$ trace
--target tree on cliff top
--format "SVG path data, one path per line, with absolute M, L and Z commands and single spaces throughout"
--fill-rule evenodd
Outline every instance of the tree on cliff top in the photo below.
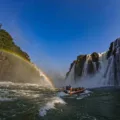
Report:
M 20 47 L 19 47 L 16 45 L 15 44 L 13 40 L 13 39 L 10 34 L 3 29 L 0 29 L 0 49 L 8 50 L 9 51 L 16 53 L 18 55 L 19 55 L 25 59 L 29 61 L 30 61 L 30 59 L 27 53 L 21 50 Z

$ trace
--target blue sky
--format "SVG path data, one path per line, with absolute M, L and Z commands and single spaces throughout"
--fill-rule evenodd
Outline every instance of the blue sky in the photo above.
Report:
M 34 62 L 43 68 L 43 69 L 52 68 L 52 67 L 63 71 L 68 69 L 71 62 L 75 59 L 77 55 L 82 54 L 86 54 L 91 53 L 95 51 L 98 52 L 102 52 L 107 50 L 111 41 L 115 40 L 116 38 L 120 37 L 120 0 L 28 0 L 0 0 L 0 21 L 5 29 L 10 32 L 14 39 L 17 45 L 18 45 L 29 54 L 33 62 Z

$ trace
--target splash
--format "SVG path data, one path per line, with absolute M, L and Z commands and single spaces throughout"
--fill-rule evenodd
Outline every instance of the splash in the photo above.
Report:
M 46 115 L 48 110 L 53 109 L 55 109 L 55 104 L 66 104 L 61 98 L 57 97 L 53 97 L 51 100 L 51 101 L 48 102 L 45 106 L 40 109 L 39 114 L 39 115 L 43 117 L 44 116 Z

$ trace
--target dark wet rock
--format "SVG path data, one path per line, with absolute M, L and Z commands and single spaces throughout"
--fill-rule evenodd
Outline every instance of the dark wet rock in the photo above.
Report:
M 73 61 L 70 66 L 69 70 L 66 74 L 66 79 L 68 77 L 69 73 L 70 73 L 73 66 L 76 62 L 77 61 Z
M 87 70 L 88 74 L 90 74 L 94 73 L 94 66 L 92 61 L 90 59 L 88 62 L 88 69 Z
M 95 52 L 94 51 L 91 55 L 93 63 L 94 62 L 98 62 L 99 60 L 99 54 Z
M 81 55 L 77 57 L 77 60 L 75 66 L 75 76 L 82 76 L 84 65 L 84 64 L 86 60 L 86 55 Z
M 95 52 L 94 51 L 91 55 L 92 59 L 92 62 L 95 62 L 97 71 L 99 68 L 99 54 Z
M 114 49 L 113 52 L 114 58 L 116 55 L 116 49 Z
M 109 49 L 107 53 L 107 59 L 111 56 L 113 51 L 112 52 L 113 48 L 113 41 L 110 45 Z
M 108 79 L 108 83 L 106 84 L 112 84 L 117 85 L 119 84 L 120 86 L 120 38 L 117 39 L 113 42 L 111 42 L 109 49 L 106 53 L 101 56 L 103 58 L 99 59 L 99 54 L 95 52 L 94 52 L 90 55 L 82 55 L 78 56 L 76 61 L 75 66 L 74 74 L 75 80 L 78 76 L 78 78 L 82 76 L 83 74 L 83 76 L 90 75 L 95 75 L 98 71 L 99 73 L 100 68 L 102 68 L 102 62 L 104 62 L 105 56 L 106 56 L 106 59 L 108 59 L 108 62 L 106 62 L 107 66 L 105 72 L 103 76 L 104 78 Z M 99 60 L 103 60 L 101 61 Z M 84 73 L 85 71 L 85 75 Z M 106 55 L 107 54 L 107 57 Z
M 117 47 L 119 47 L 120 45 L 120 38 L 118 38 L 113 42 L 111 43 L 109 49 L 107 53 L 107 59 L 112 55 L 114 55 L 115 57 Z M 115 46 L 113 46 L 113 45 L 114 45 Z M 113 48 L 114 47 L 114 50 Z

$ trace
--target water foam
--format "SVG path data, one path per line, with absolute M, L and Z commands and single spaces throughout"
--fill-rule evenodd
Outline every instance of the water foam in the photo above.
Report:
M 32 87 L 37 88 L 41 89 L 40 88 L 44 89 L 42 88 L 47 88 L 43 86 L 38 84 L 28 83 L 17 83 L 6 81 L 8 82 L 0 82 L 0 87 L 6 87 L 4 88 L 10 87 L 23 88 Z M 51 87 L 50 89 L 52 89 Z
M 4 97 L 0 97 L 0 102 L 5 102 L 12 101 L 16 100 L 16 98 L 12 98 Z
M 56 95 L 59 97 L 62 97 L 67 96 L 69 95 L 63 92 L 60 92 Z
M 51 99 L 52 100 L 48 102 L 45 106 L 40 109 L 39 114 L 39 115 L 43 117 L 44 116 L 46 115 L 48 110 L 52 109 L 56 109 L 55 106 L 55 104 L 67 104 L 63 101 L 64 100 L 58 97 L 54 97 Z
M 26 98 L 30 99 L 28 98 L 33 99 L 39 98 L 41 97 L 42 99 L 43 95 L 44 94 L 40 94 L 39 91 L 42 90 L 47 90 L 47 89 L 35 84 L 25 84 L 21 83 L 5 82 L 0 82 L 0 101 L 13 101 L 20 98 Z M 50 88 L 49 90 L 51 90 Z

